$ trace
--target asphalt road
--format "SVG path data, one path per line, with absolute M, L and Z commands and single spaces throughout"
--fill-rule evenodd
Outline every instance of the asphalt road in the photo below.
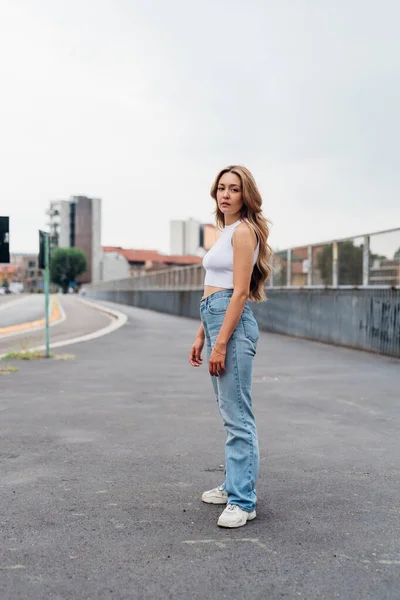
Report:
M 286 598 L 363 600 L 400 599 L 400 401 L 400 366 L 399 361 L 335 347 L 262 333 L 255 364 L 254 399 L 263 465 L 258 486 L 258 518 L 239 530 L 223 530 L 215 526 L 221 507 L 202 504 L 200 492 L 221 483 L 224 435 L 205 367 L 194 370 L 186 360 L 198 323 L 191 320 L 118 306 L 130 315 L 127 325 L 107 337 L 62 349 L 77 356 L 71 360 L 16 363 L 20 371 L 1 378 L 0 404 L 1 474 L 0 484 L 1 526 L 0 563 L 0 596 L 1 600 L 44 599 L 189 599 L 272 600 Z
M 73 295 L 60 295 L 56 297 L 65 314 L 66 318 L 63 322 L 55 322 L 50 328 L 50 339 L 51 343 L 57 342 L 88 334 L 107 326 L 111 321 L 112 317 L 80 302 L 79 298 Z M 13 351 L 19 351 L 29 347 L 39 346 L 45 343 L 45 333 L 43 328 L 35 331 L 20 333 L 16 335 L 10 335 L 0 336 L 0 355 Z
M 45 302 L 43 294 L 32 294 L 30 295 L 13 296 L 9 295 L 0 297 L 0 328 L 27 322 L 33 321 L 44 318 L 45 312 Z

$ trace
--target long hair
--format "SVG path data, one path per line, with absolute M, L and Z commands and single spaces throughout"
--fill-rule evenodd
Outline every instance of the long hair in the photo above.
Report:
M 268 242 L 269 230 L 268 221 L 262 213 L 262 198 L 255 181 L 250 171 L 245 166 L 228 166 L 220 171 L 215 180 L 211 188 L 211 196 L 216 202 L 215 214 L 217 225 L 222 228 L 224 227 L 224 216 L 217 203 L 217 191 L 220 179 L 226 173 L 231 172 L 237 175 L 241 181 L 241 185 L 243 205 L 241 210 L 240 219 L 247 219 L 254 229 L 256 233 L 259 243 L 259 252 L 256 264 L 254 266 L 251 278 L 249 298 L 258 302 L 265 300 L 265 295 L 264 286 L 270 275 L 271 271 L 271 264 L 270 264 L 272 252 Z

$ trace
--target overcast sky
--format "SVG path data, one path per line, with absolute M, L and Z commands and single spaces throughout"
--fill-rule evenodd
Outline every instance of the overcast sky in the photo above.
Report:
M 11 251 L 37 251 L 37 230 L 45 226 L 45 212 L 49 201 L 83 194 L 103 198 L 103 244 L 169 251 L 169 220 L 192 217 L 208 223 L 213 220 L 209 190 L 217 170 L 231 163 L 245 164 L 253 173 L 264 197 L 264 212 L 273 222 L 271 242 L 277 248 L 400 226 L 400 35 L 400 2 L 392 0 L 201 0 L 0 0 L 0 154 L 1 178 L 0 214 L 12 217 Z

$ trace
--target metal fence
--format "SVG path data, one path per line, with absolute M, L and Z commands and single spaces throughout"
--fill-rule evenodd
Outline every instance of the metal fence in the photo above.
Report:
M 271 278 L 270 285 L 280 287 L 284 286 L 295 287 L 326 286 L 338 287 L 345 286 L 386 286 L 395 287 L 400 285 L 400 228 L 389 230 L 300 247 L 296 247 L 275 252 L 273 262 L 273 273 Z
M 268 302 L 254 305 L 253 309 L 261 328 L 271 331 L 369 351 L 400 358 L 400 228 L 392 230 L 279 251 L 275 253 L 273 263 L 273 274 L 268 284 Z M 89 297 L 146 308 L 178 315 L 198 318 L 199 304 L 203 288 L 204 270 L 201 264 L 135 275 L 127 279 L 99 283 L 87 287 Z
M 272 264 L 273 268 L 271 277 L 268 283 L 269 287 L 301 288 L 314 287 L 318 288 L 329 287 L 337 288 L 348 287 L 400 287 L 400 228 L 315 244 L 279 250 L 274 253 Z M 189 266 L 138 274 L 127 279 L 99 283 L 91 288 L 101 291 L 122 290 L 120 291 L 163 289 L 197 290 L 202 289 L 204 280 L 204 269 L 200 264 Z

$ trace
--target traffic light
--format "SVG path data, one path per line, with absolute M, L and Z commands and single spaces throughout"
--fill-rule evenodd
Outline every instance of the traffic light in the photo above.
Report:
M 9 242 L 9 217 L 0 217 L 0 263 L 10 263 Z

